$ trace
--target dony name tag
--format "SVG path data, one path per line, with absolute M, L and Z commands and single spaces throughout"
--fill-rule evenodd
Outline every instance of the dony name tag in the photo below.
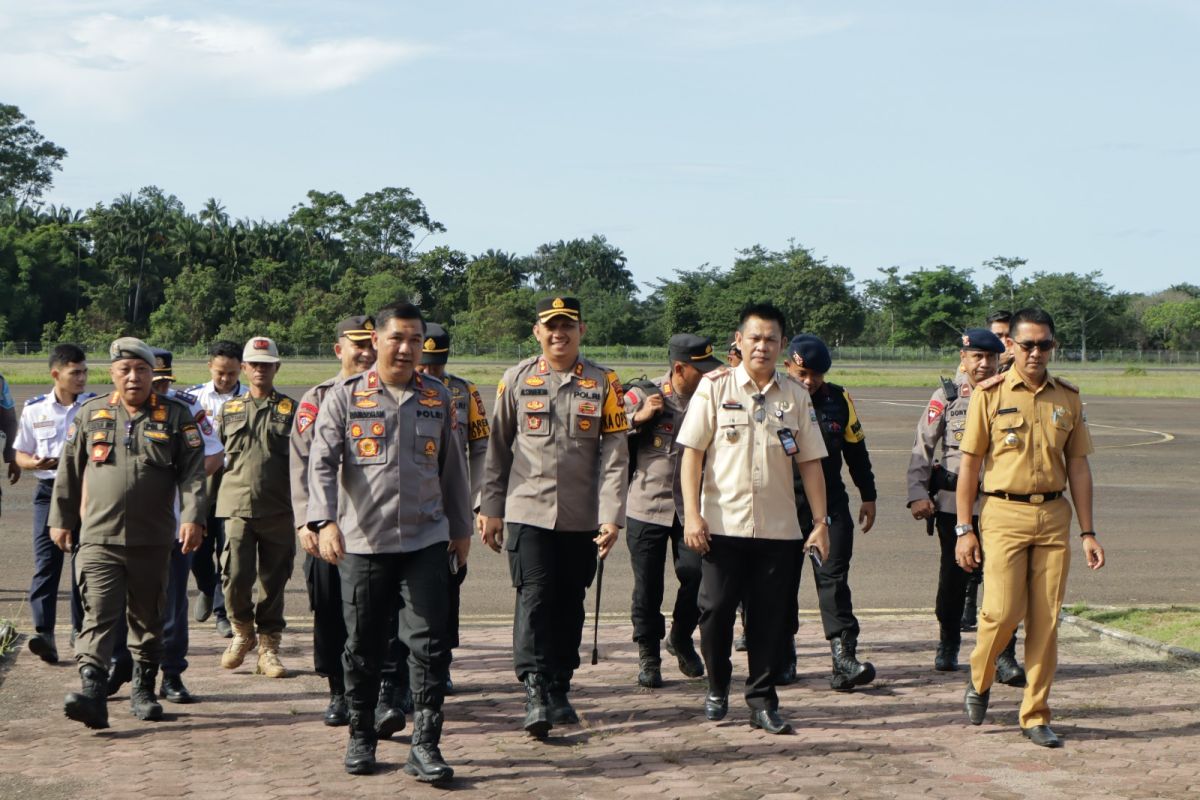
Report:
M 798 447 L 793 434 L 788 428 L 779 429 L 778 435 L 786 455 L 793 456 L 798 453 Z

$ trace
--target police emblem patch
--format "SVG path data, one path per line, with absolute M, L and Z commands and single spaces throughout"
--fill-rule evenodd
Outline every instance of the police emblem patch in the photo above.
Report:
M 585 431 L 590 430 L 593 422 L 589 419 L 585 419 L 578 420 L 578 425 L 579 429 Z
M 424 447 L 424 452 L 426 456 L 431 456 L 436 454 L 436 444 L 434 440 L 430 439 L 426 441 Z
M 367 438 L 359 440 L 356 445 L 357 453 L 360 457 L 376 457 L 379 453 L 379 443 L 374 439 Z
M 196 425 L 186 425 L 181 429 L 184 436 L 185 442 L 189 447 L 198 448 L 202 446 L 202 440 Z
M 288 398 L 283 398 L 277 405 L 277 409 L 278 413 L 285 416 L 291 414 L 294 406 L 292 400 Z
M 153 410 L 151 417 L 155 422 L 162 422 L 167 420 L 168 416 L 167 409 L 161 407 Z
M 381 422 L 374 422 L 371 426 L 371 432 L 373 436 L 383 436 L 385 432 L 385 425 Z
M 350 433 L 353 438 L 361 438 L 363 435 L 363 429 L 361 425 L 357 423 L 353 423 L 350 428 Z
M 543 425 L 541 417 L 534 415 L 527 416 L 527 427 L 531 430 L 539 430 Z

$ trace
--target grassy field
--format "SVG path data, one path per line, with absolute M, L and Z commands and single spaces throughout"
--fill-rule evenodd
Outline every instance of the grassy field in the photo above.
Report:
M 1181 606 L 1123 609 L 1091 608 L 1083 603 L 1066 609 L 1068 613 L 1114 628 L 1132 633 L 1167 644 L 1200 651 L 1200 608 Z
M 1079 385 L 1085 394 L 1097 396 L 1190 398 L 1200 398 L 1200 370 L 1185 368 L 1158 368 L 1147 371 L 1135 366 L 1087 366 L 1076 364 L 1066 364 L 1053 372 Z M 943 363 L 879 365 L 836 365 L 829 378 L 850 388 L 891 387 L 935 387 L 940 376 L 951 376 L 956 366 L 952 361 Z M 336 372 L 336 364 L 331 360 L 307 359 L 291 359 L 285 361 L 278 380 L 281 385 L 314 385 Z M 44 384 L 48 382 L 47 365 L 42 357 L 8 357 L 0 360 L 0 373 L 12 384 Z M 510 363 L 476 360 L 452 363 L 455 373 L 482 385 L 495 384 Z M 664 363 L 657 361 L 639 362 L 611 362 L 624 381 L 646 374 L 652 377 L 665 371 Z M 183 386 L 199 383 L 208 379 L 205 363 L 199 360 L 176 361 L 175 374 Z M 92 379 L 95 386 L 107 382 L 106 364 L 92 361 Z

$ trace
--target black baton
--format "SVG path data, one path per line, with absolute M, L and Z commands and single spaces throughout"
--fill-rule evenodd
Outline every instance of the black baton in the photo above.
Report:
M 596 593 L 594 631 L 593 647 L 591 657 L 591 664 L 595 666 L 598 662 L 598 633 L 600 606 L 603 576 L 604 570 L 604 559 L 600 559 L 598 566 L 596 585 Z

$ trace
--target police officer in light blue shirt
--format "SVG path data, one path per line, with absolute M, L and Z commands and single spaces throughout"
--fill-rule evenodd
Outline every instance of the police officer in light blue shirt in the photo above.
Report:
M 14 445 L 16 466 L 33 471 L 38 481 L 34 491 L 33 547 L 35 566 L 29 592 L 29 600 L 35 631 L 29 640 L 29 650 L 47 663 L 57 663 L 58 654 L 54 635 L 58 589 L 65 555 L 50 539 L 48 521 L 51 497 L 61 451 L 73 429 L 74 418 L 80 406 L 96 395 L 85 391 L 88 373 L 85 351 L 73 344 L 60 344 L 54 348 L 49 359 L 50 374 L 54 383 L 51 392 L 31 398 L 24 404 Z M 72 639 L 81 627 L 83 614 L 79 591 L 71 568 L 71 605 Z

